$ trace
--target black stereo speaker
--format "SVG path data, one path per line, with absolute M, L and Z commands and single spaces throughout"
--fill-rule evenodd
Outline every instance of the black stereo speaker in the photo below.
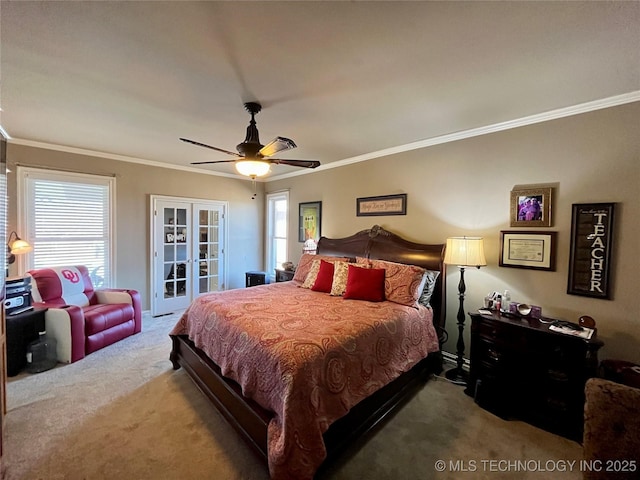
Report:
M 4 304 L 6 314 L 9 315 L 14 311 L 31 306 L 32 299 L 31 296 L 31 277 L 26 277 L 24 278 L 19 278 L 7 279 L 6 284 L 6 290 Z

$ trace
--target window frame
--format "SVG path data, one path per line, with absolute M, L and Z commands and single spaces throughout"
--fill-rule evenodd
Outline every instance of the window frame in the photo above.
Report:
M 105 252 L 107 256 L 106 266 L 109 270 L 108 281 L 101 287 L 109 288 L 117 284 L 115 267 L 116 237 L 115 223 L 116 213 L 116 180 L 114 175 L 101 175 L 31 167 L 17 166 L 17 227 L 23 238 L 33 241 L 35 233 L 32 229 L 32 217 L 34 209 L 33 200 L 30 196 L 30 189 L 28 182 L 32 179 L 73 183 L 100 185 L 108 187 L 108 217 L 107 221 L 109 230 Z M 18 267 L 21 274 L 33 268 L 33 251 L 26 254 L 18 256 Z
M 289 191 L 284 191 L 274 192 L 266 194 L 265 205 L 266 205 L 265 252 L 265 265 L 269 278 L 273 281 L 275 278 L 275 269 L 277 268 L 275 255 L 274 244 L 276 239 L 281 239 L 285 241 L 285 249 L 288 254 L 289 244 L 288 234 L 290 221 L 289 216 L 290 208 Z M 276 201 L 286 200 L 286 210 L 285 219 L 286 223 L 285 230 L 285 237 L 276 237 L 274 233 L 275 227 L 275 207 Z

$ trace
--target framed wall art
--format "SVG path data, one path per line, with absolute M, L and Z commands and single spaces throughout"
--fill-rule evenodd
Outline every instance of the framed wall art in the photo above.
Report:
M 356 216 L 374 216 L 397 215 L 406 215 L 407 201 L 407 194 L 397 194 L 393 195 L 356 198 Z
M 605 299 L 610 299 L 610 272 L 612 252 L 614 211 L 615 203 L 592 203 L 590 204 L 572 204 L 572 215 L 570 253 L 567 293 Z
M 321 200 L 316 202 L 299 203 L 299 242 L 304 242 L 309 239 L 313 239 L 317 243 L 321 235 L 321 226 L 322 204 Z
M 540 270 L 551 271 L 555 271 L 556 257 L 555 248 L 557 232 L 504 231 L 501 231 L 500 242 L 500 253 L 499 265 L 503 267 L 509 267 Z
M 553 188 L 549 187 L 544 187 L 540 188 L 530 188 L 514 189 L 511 191 L 510 212 L 510 226 L 515 227 L 547 227 L 551 226 L 552 199 Z

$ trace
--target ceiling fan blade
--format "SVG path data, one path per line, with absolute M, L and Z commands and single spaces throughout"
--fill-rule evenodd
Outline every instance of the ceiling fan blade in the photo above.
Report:
M 281 151 L 286 150 L 293 149 L 297 147 L 293 140 L 283 137 L 276 137 L 276 138 L 260 149 L 259 152 L 263 157 L 269 157 Z
M 211 149 L 234 156 L 239 157 L 243 157 L 240 154 L 216 147 L 212 146 L 192 140 L 184 138 L 180 138 L 180 140 L 189 143 L 199 146 Z
M 189 163 L 192 165 L 207 164 L 228 163 L 233 163 L 239 161 L 237 160 L 223 160 L 219 161 L 209 161 L 193 162 Z
M 322 164 L 319 161 L 305 160 L 279 159 L 264 159 L 273 164 L 277 164 L 308 168 L 316 168 Z

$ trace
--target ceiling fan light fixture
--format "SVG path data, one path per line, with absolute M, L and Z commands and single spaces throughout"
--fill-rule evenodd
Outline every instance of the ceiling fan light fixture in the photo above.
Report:
M 307 168 L 315 168 L 321 165 L 319 161 L 287 159 L 271 158 L 276 153 L 296 148 L 296 144 L 291 139 L 283 137 L 277 137 L 266 145 L 262 145 L 259 140 L 259 136 L 254 116 L 262 109 L 261 105 L 255 102 L 245 103 L 245 109 L 252 115 L 245 140 L 236 146 L 237 153 L 189 139 L 180 137 L 181 141 L 221 152 L 239 158 L 232 160 L 219 160 L 191 162 L 192 165 L 229 163 L 235 162 L 237 172 L 254 179 L 269 173 L 271 164 Z
M 242 175 L 248 176 L 252 178 L 259 177 L 267 174 L 270 170 L 270 164 L 269 162 L 254 160 L 239 160 L 235 162 L 235 167 L 238 172 Z

